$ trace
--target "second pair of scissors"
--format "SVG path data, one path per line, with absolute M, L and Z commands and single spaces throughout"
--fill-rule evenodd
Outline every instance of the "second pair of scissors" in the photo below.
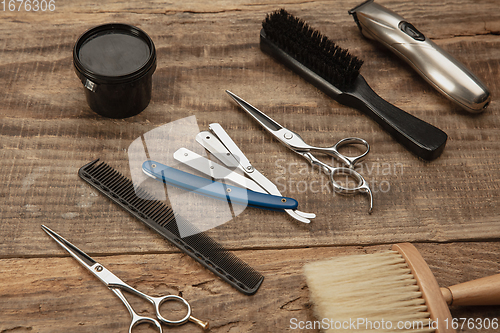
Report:
M 296 133 L 284 127 L 259 110 L 231 92 L 227 90 L 226 91 L 242 108 L 270 133 L 282 143 L 296 153 L 308 160 L 311 164 L 320 167 L 322 171 L 328 175 L 332 184 L 334 191 L 343 194 L 347 194 L 364 193 L 368 194 L 370 202 L 369 213 L 371 213 L 373 208 L 373 197 L 372 192 L 368 184 L 361 174 L 359 174 L 353 167 L 365 158 L 370 149 L 368 142 L 360 138 L 356 138 L 352 137 L 343 139 L 333 146 L 322 148 L 309 145 Z M 361 155 L 351 157 L 346 156 L 338 151 L 341 146 L 353 144 L 363 145 L 366 149 Z M 334 157 L 343 163 L 346 167 L 337 167 L 331 166 L 319 160 L 312 153 L 315 152 L 322 153 Z M 344 186 L 338 183 L 335 179 L 335 175 L 344 175 L 357 180 L 357 185 L 352 187 Z
M 132 333 L 133 329 L 141 324 L 149 324 L 155 327 L 161 333 L 163 332 L 160 322 L 164 324 L 176 326 L 185 324 L 189 321 L 195 323 L 204 329 L 208 329 L 209 324 L 196 318 L 191 315 L 192 312 L 190 304 L 182 297 L 175 295 L 167 295 L 159 297 L 151 296 L 143 293 L 124 282 L 114 274 L 74 245 L 47 227 L 42 224 L 42 229 L 62 247 L 83 266 L 106 285 L 123 303 L 131 315 L 132 319 L 128 332 Z M 157 319 L 150 317 L 142 316 L 135 312 L 121 290 L 129 292 L 146 300 L 154 305 Z M 182 319 L 178 319 L 171 320 L 164 317 L 160 312 L 160 308 L 166 301 L 172 301 L 180 303 L 185 307 L 186 314 Z

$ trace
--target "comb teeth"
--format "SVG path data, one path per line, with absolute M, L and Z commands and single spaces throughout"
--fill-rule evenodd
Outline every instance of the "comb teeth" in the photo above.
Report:
M 80 177 L 151 228 L 159 233 L 180 249 L 244 294 L 251 295 L 257 291 L 263 280 L 263 276 L 245 262 L 227 250 L 221 245 L 187 221 L 173 212 L 171 208 L 160 201 L 154 199 L 151 195 L 140 189 L 140 196 L 138 196 L 131 180 L 127 178 L 104 162 L 98 163 L 99 159 L 81 167 L 79 171 Z M 190 237 L 180 238 L 179 225 L 185 230 L 192 231 Z
M 268 15 L 262 24 L 263 29 L 268 39 L 285 52 L 324 79 L 341 90 L 347 89 L 353 85 L 355 80 L 359 74 L 363 61 L 356 57 L 349 54 L 348 50 L 341 48 L 318 31 L 312 28 L 302 20 L 292 15 L 282 8 Z

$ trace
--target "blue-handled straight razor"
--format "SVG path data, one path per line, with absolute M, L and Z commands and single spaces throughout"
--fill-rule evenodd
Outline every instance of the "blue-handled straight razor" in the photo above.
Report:
M 221 200 L 226 200 L 235 204 L 246 205 L 257 208 L 274 210 L 297 209 L 298 203 L 295 199 L 286 197 L 256 192 L 246 189 L 211 180 L 164 165 L 158 162 L 149 160 L 144 162 L 142 166 L 143 172 L 147 175 L 166 184 L 213 198 Z

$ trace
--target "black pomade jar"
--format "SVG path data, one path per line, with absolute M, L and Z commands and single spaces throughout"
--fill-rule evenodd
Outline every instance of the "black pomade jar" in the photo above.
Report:
M 149 36 L 139 28 L 125 24 L 106 24 L 92 28 L 79 37 L 73 49 L 73 60 L 76 73 L 83 84 L 88 104 L 93 111 L 100 115 L 111 118 L 127 118 L 138 114 L 147 107 L 151 99 L 152 83 L 152 75 L 156 68 L 156 50 L 153 42 Z

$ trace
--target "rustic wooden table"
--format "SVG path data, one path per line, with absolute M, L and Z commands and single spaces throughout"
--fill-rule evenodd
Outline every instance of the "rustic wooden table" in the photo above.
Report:
M 55 0 L 55 11 L 8 10 L 12 0 L 0 3 L 0 113 L 1 117 L 0 260 L 0 332 L 126 332 L 130 317 L 119 300 L 48 237 L 39 226 L 44 223 L 93 256 L 128 283 L 149 294 L 178 293 L 191 302 L 195 316 L 210 322 L 213 332 L 295 332 L 293 322 L 314 320 L 302 267 L 307 262 L 344 254 L 374 252 L 398 242 L 413 242 L 430 266 L 440 285 L 444 286 L 499 273 L 500 205 L 500 103 L 500 14 L 496 0 L 406 1 L 378 0 L 405 18 L 476 73 L 490 89 L 493 97 L 490 107 L 482 114 L 472 115 L 457 108 L 387 50 L 363 38 L 347 11 L 361 2 L 354 0 L 326 1 L 169 1 L 148 0 L 132 2 L 123 1 Z M 256 167 L 273 181 L 281 182 L 284 194 L 298 199 L 301 210 L 318 214 L 310 226 L 298 223 L 281 213 L 250 209 L 207 233 L 266 276 L 262 287 L 253 297 L 240 294 L 82 181 L 77 174 L 78 168 L 97 157 L 129 176 L 127 147 L 142 134 L 164 124 L 194 114 L 201 129 L 206 130 L 211 122 L 220 122 Z M 266 14 L 283 6 L 365 61 L 361 72 L 374 90 L 393 104 L 447 132 L 449 139 L 443 155 L 433 162 L 423 162 L 405 150 L 367 116 L 335 102 L 259 50 L 259 28 Z M 72 48 L 79 35 L 96 24 L 122 22 L 138 26 L 150 35 L 158 50 L 158 66 L 153 78 L 153 97 L 147 109 L 137 116 L 117 121 L 101 117 L 90 111 L 72 65 Z M 230 89 L 298 133 L 309 143 L 326 146 L 351 135 L 366 139 L 373 147 L 361 170 L 375 191 L 374 214 L 368 215 L 366 196 L 332 196 L 330 187 L 305 188 L 328 180 L 304 167 L 303 160 L 268 135 L 230 100 L 223 90 Z M 500 307 L 451 307 L 453 317 L 500 319 Z M 192 323 L 167 330 L 171 332 L 197 332 Z M 463 328 L 458 332 L 499 332 L 495 329 Z M 133 301 L 137 310 L 150 310 L 148 304 Z

